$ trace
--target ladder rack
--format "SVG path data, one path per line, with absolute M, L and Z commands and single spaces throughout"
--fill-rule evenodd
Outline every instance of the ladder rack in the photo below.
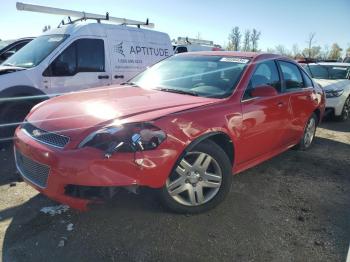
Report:
M 77 11 L 50 7 L 37 5 L 23 3 L 21 2 L 17 2 L 16 5 L 17 10 L 22 11 L 28 11 L 48 14 L 68 16 L 69 22 L 67 23 L 73 23 L 78 21 L 82 21 L 90 19 L 95 20 L 99 22 L 103 20 L 120 24 L 127 25 L 134 25 L 140 27 L 154 28 L 154 23 L 149 23 L 148 19 L 144 22 L 123 18 L 113 17 L 109 16 L 109 14 L 107 11 L 106 15 L 102 15 Z M 74 17 L 78 19 L 73 20 L 69 17 Z

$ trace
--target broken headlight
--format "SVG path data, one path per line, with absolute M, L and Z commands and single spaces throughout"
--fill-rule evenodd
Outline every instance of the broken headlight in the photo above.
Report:
M 133 124 L 127 124 L 120 126 L 108 126 L 94 132 L 88 136 L 80 143 L 79 148 L 86 147 L 92 147 L 100 149 L 106 152 L 111 154 L 114 152 L 134 152 L 138 151 L 151 150 L 156 148 L 165 140 L 166 136 L 165 132 L 160 129 L 149 123 L 135 123 Z

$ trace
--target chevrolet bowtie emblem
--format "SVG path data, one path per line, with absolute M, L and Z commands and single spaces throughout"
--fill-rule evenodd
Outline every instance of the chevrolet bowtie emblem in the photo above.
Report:
M 41 136 L 42 134 L 40 130 L 35 129 L 35 130 L 32 131 L 32 135 L 35 137 Z

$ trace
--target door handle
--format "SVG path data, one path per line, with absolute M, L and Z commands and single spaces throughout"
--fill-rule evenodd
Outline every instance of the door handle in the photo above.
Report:
M 98 79 L 109 79 L 109 75 L 100 75 L 99 74 Z
M 114 75 L 114 78 L 117 79 L 124 79 L 124 75 Z

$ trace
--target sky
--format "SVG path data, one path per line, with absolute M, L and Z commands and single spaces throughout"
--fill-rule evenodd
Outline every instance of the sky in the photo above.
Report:
M 187 36 L 195 39 L 199 34 L 202 39 L 211 40 L 218 44 L 225 46 L 228 42 L 228 36 L 233 26 L 238 26 L 243 30 L 255 28 L 261 31 L 261 38 L 259 42 L 259 49 L 273 48 L 280 44 L 290 49 L 294 43 L 302 49 L 306 47 L 306 42 L 310 33 L 315 32 L 315 44 L 320 46 L 331 45 L 336 42 L 344 49 L 350 46 L 350 0 L 219 0 L 179 0 L 175 1 L 155 0 L 140 1 L 124 0 L 76 0 L 72 1 L 60 0 L 21 0 L 22 2 L 100 14 L 104 14 L 108 11 L 111 16 L 128 18 L 143 21 L 147 18 L 156 25 L 155 30 L 167 32 L 173 40 L 179 36 Z M 20 11 L 15 10 L 15 0 L 1 0 L 0 39 L 10 39 L 28 36 L 38 36 L 45 25 L 57 26 L 63 17 L 61 16 Z

